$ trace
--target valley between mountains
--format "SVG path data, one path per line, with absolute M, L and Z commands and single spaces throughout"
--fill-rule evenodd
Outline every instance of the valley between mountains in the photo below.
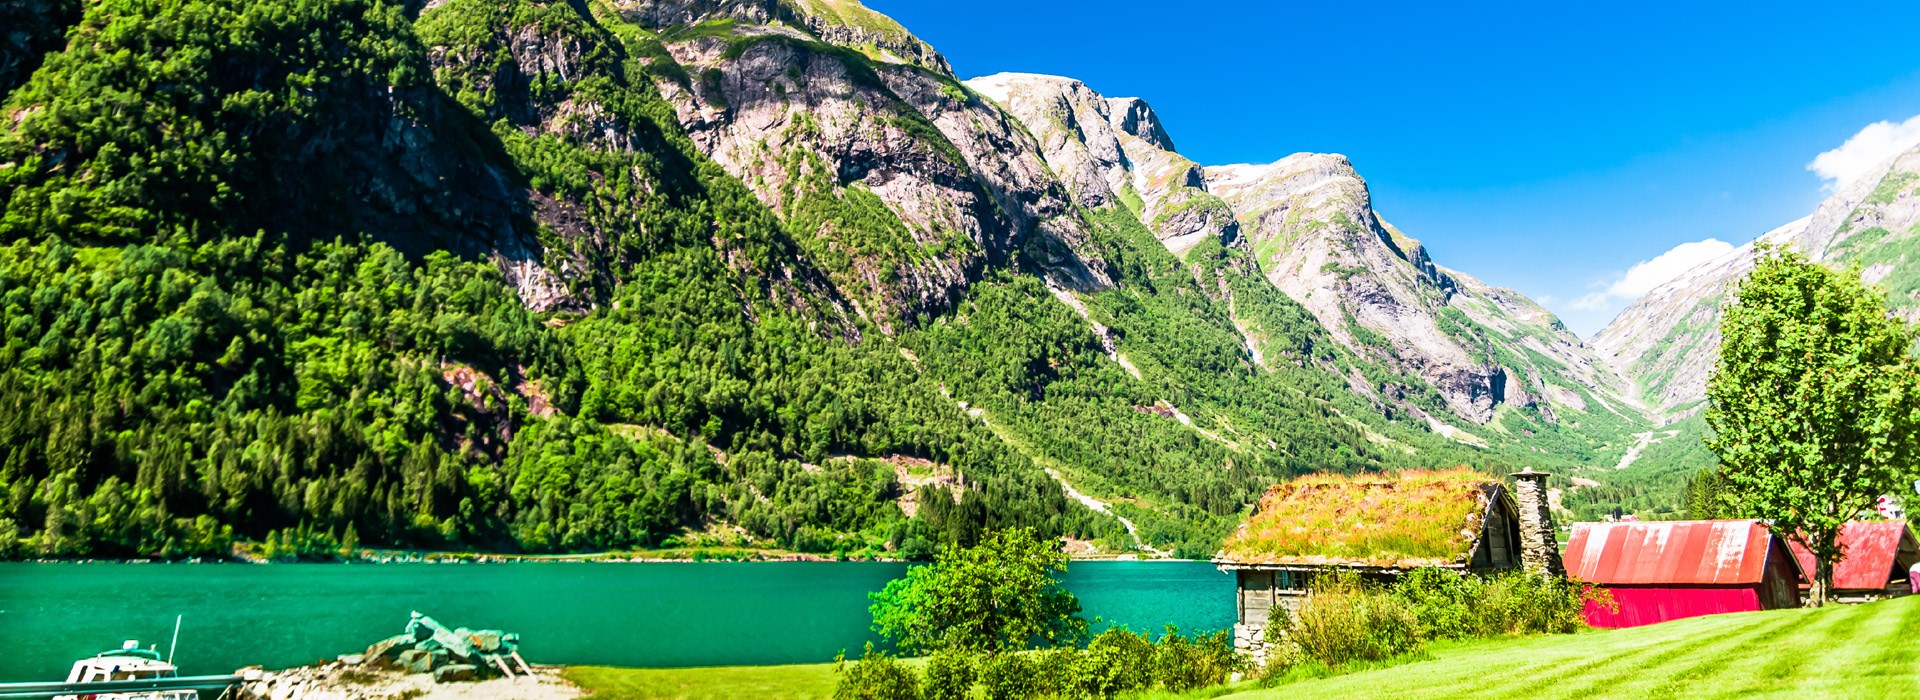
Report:
M 1500 474 L 1527 466 L 1555 473 L 1558 503 L 1583 520 L 1618 507 L 1652 517 L 1676 512 L 1687 476 L 1708 463 L 1697 416 L 1721 305 L 1754 258 L 1752 245 L 1655 290 L 1589 343 L 1524 294 L 1484 284 L 1382 217 L 1360 172 L 1342 155 L 1301 153 L 1264 165 L 1201 165 L 1179 154 L 1180 124 L 1164 123 L 1145 99 L 1107 96 L 1072 78 L 1008 73 L 962 80 L 933 46 L 854 0 L 438 0 L 401 4 L 378 0 L 35 0 L 0 58 L 0 486 L 0 557 L 225 556 L 238 548 L 278 558 L 323 558 L 351 546 L 554 553 L 632 549 L 789 551 L 853 557 L 919 557 L 1001 526 L 1026 526 L 1067 538 L 1078 553 L 1208 555 L 1268 485 L 1304 473 L 1471 465 Z M 1920 308 L 1920 275 L 1907 259 L 1920 222 L 1920 155 L 1911 154 L 1763 239 L 1862 270 L 1908 314 Z

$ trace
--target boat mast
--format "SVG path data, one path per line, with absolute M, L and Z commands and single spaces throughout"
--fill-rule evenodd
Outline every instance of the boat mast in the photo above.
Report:
M 173 665 L 174 655 L 177 649 L 178 638 L 183 614 L 176 616 L 176 624 L 172 640 L 169 651 L 167 662 Z

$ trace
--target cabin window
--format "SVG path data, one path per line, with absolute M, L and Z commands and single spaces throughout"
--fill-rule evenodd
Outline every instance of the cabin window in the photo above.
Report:
M 1283 591 L 1305 593 L 1309 587 L 1309 573 L 1300 571 L 1281 571 L 1276 573 L 1276 588 Z

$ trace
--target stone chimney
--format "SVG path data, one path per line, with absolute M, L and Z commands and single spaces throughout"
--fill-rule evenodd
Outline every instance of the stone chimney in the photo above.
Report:
M 1524 570 L 1539 575 L 1565 577 L 1565 570 L 1556 539 L 1555 527 L 1547 496 L 1547 480 L 1550 475 L 1528 467 L 1512 475 L 1515 480 L 1514 494 L 1519 514 L 1520 549 Z

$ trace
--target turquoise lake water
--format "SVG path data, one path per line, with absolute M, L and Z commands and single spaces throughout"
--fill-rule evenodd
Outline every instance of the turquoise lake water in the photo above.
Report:
M 906 565 L 882 563 L 748 563 L 602 564 L 572 563 L 323 565 L 0 563 L 0 682 L 63 679 L 73 660 L 136 639 L 165 649 L 177 614 L 184 615 L 177 661 L 184 674 L 226 673 L 245 665 L 289 667 L 364 649 L 368 644 L 403 631 L 411 610 L 419 610 L 452 627 L 497 628 L 520 633 L 523 653 L 534 663 L 667 667 L 822 662 L 844 649 L 855 655 L 871 637 L 867 595 L 903 573 Z M 1155 633 L 1169 623 L 1191 632 L 1231 627 L 1234 614 L 1231 578 L 1205 562 L 1084 562 L 1071 564 L 1064 583 L 1081 599 L 1087 617 Z

